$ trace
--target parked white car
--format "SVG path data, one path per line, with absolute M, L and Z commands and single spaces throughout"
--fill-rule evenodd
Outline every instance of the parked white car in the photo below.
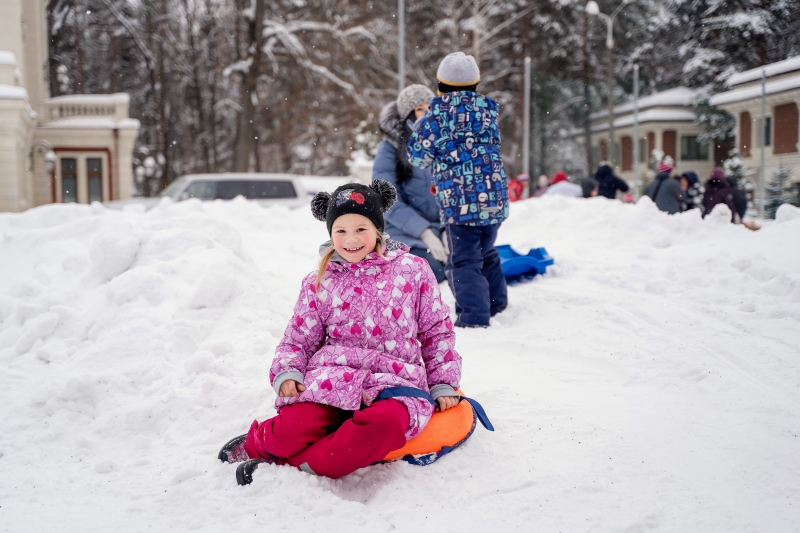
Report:
M 156 197 L 135 197 L 130 199 L 104 203 L 108 207 L 118 209 L 135 204 L 144 205 L 148 210 L 158 204 L 163 197 L 168 197 L 177 202 L 193 198 L 204 200 L 230 200 L 240 196 L 264 206 L 283 205 L 294 207 L 306 206 L 309 202 L 309 196 L 298 176 L 287 174 L 249 173 L 222 173 L 218 174 L 195 174 L 182 176 L 172 182 Z

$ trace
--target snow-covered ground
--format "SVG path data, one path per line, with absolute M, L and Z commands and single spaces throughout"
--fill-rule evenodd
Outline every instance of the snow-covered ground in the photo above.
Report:
M 108 210 L 100 206 L 56 205 L 0 218 L 0 532 L 268 531 L 535 531 L 800 532 L 800 218 L 794 208 L 782 208 L 783 219 L 754 232 L 728 224 L 724 213 L 702 222 L 696 212 L 668 217 L 646 200 L 635 207 L 611 201 L 546 197 L 515 205 L 499 239 L 521 250 L 544 245 L 558 261 L 546 276 L 510 289 L 510 305 L 489 330 L 458 331 L 458 348 L 464 359 L 463 390 L 483 403 L 497 430 L 494 434 L 479 428 L 464 447 L 426 468 L 400 462 L 366 468 L 338 481 L 314 477 L 288 467 L 259 468 L 252 486 L 237 487 L 233 467 L 215 459 L 221 444 L 274 412 L 267 368 L 296 297 L 301 277 L 315 266 L 317 245 L 327 235 L 308 210 L 264 209 L 244 201 L 163 203 L 150 212 Z

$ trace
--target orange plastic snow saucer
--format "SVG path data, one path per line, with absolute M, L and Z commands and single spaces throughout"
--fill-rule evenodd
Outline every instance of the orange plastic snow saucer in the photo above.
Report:
M 386 455 L 384 459 L 385 462 L 402 459 L 412 464 L 421 465 L 429 465 L 464 443 L 472 434 L 476 426 L 477 416 L 471 401 L 461 401 L 458 405 L 445 411 L 435 411 L 431 419 L 421 433 L 416 437 L 407 441 L 405 446 Z M 463 393 L 459 389 L 458 394 L 463 397 Z

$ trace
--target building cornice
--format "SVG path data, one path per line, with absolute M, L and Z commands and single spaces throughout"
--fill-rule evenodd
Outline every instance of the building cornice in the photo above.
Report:
M 711 105 L 718 106 L 761 97 L 762 91 L 762 85 L 758 84 L 754 86 L 736 89 L 715 95 L 710 99 Z M 771 95 L 796 89 L 800 89 L 800 74 L 795 76 L 765 83 L 765 91 L 766 95 Z

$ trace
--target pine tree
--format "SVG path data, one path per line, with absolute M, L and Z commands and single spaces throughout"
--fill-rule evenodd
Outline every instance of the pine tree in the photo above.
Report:
M 765 187 L 766 202 L 765 207 L 765 213 L 767 217 L 774 218 L 777 210 L 782 204 L 789 204 L 800 207 L 800 202 L 798 196 L 798 190 L 795 184 L 791 180 L 791 169 L 781 166 L 773 174 L 772 182 Z
M 707 98 L 705 98 L 695 103 L 694 110 L 696 117 L 695 124 L 700 125 L 704 131 L 698 137 L 699 142 L 712 144 L 725 142 L 734 137 L 736 121 L 734 116 L 722 109 L 710 105 Z

